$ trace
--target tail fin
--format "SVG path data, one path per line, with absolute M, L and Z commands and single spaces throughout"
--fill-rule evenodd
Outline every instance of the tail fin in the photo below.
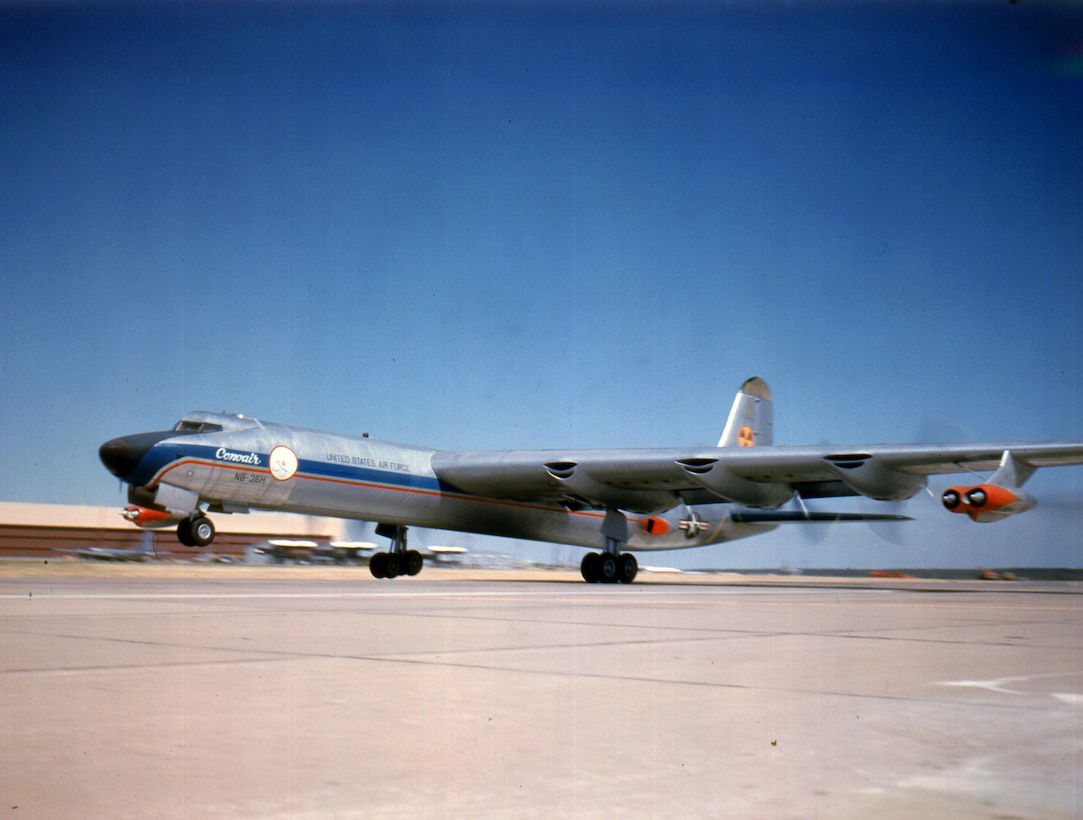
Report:
M 758 377 L 752 377 L 744 382 L 736 396 L 723 432 L 717 447 L 746 446 L 769 446 L 773 444 L 773 421 L 772 398 L 770 391 L 765 381 Z

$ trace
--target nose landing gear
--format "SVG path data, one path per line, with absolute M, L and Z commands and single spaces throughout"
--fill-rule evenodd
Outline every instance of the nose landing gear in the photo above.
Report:
M 181 544 L 190 547 L 206 547 L 213 542 L 215 535 L 215 528 L 210 519 L 201 513 L 197 513 L 180 521 L 177 528 L 177 536 Z

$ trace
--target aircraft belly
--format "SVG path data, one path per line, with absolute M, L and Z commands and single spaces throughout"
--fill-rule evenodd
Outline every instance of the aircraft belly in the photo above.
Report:
M 375 521 L 598 548 L 604 547 L 602 528 L 605 512 L 596 510 L 570 511 L 559 505 L 518 502 L 420 489 L 380 486 L 330 485 L 326 482 L 300 480 L 288 507 L 292 510 L 317 515 L 330 515 Z M 705 528 L 695 528 L 691 537 L 680 527 L 680 519 L 688 513 L 671 512 L 665 533 L 648 534 L 648 517 L 629 515 L 629 540 L 625 549 L 636 551 L 652 551 L 691 548 L 750 536 L 773 529 L 774 525 L 744 525 L 729 521 L 726 504 L 702 508 L 713 513 L 703 519 Z
M 603 548 L 606 540 L 601 531 L 606 512 L 598 510 L 570 511 L 560 506 L 509 503 L 490 499 L 450 499 L 440 511 L 446 522 L 427 526 L 515 538 L 568 544 L 592 548 Z M 728 520 L 728 505 L 712 505 L 700 514 L 704 528 L 695 528 L 691 538 L 679 524 L 688 512 L 671 511 L 664 516 L 628 516 L 629 539 L 624 548 L 630 551 L 657 551 L 698 547 L 746 537 L 774 529 L 774 525 L 744 525 Z M 653 518 L 655 525 L 661 518 L 667 521 L 664 532 L 648 533 Z

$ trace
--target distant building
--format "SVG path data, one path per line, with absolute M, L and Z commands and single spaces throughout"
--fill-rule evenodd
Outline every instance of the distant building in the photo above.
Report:
M 190 559 L 209 553 L 242 559 L 249 545 L 277 538 L 302 538 L 324 543 L 345 540 L 345 520 L 278 513 L 255 513 L 212 516 L 218 533 L 212 546 L 204 549 L 187 547 L 180 544 L 173 529 L 144 530 L 122 519 L 119 507 L 105 507 L 4 503 L 0 502 L 0 558 L 58 558 L 67 555 L 62 550 L 83 549 L 95 546 L 116 549 L 136 549 L 148 531 L 153 536 L 155 556 L 165 559 Z

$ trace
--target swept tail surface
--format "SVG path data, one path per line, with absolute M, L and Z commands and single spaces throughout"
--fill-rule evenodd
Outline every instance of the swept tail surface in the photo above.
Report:
M 769 446 L 773 444 L 773 408 L 771 392 L 764 380 L 758 377 L 752 377 L 744 382 L 736 396 L 723 432 L 717 447 L 734 447 Z

